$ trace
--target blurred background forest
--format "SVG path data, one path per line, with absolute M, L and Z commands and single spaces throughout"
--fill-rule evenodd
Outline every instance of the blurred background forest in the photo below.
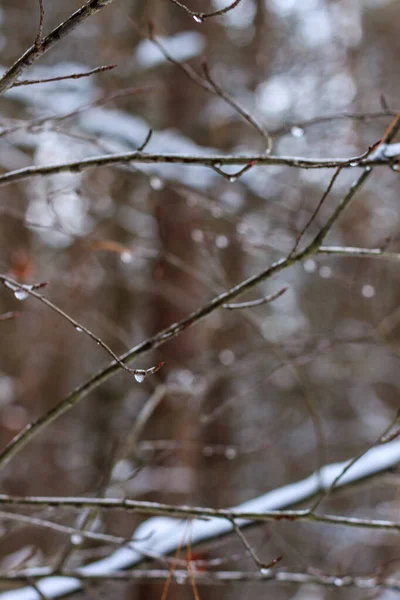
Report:
M 255 299 L 288 287 L 287 292 L 273 303 L 240 311 L 220 310 L 134 364 L 141 369 L 165 360 L 161 371 L 139 384 L 125 371 L 105 383 L 28 445 L 1 474 L 1 493 L 75 496 L 88 494 L 217 507 L 230 506 L 309 475 L 322 464 L 344 460 L 360 452 L 379 437 L 399 407 L 399 341 L 400 327 L 398 266 L 390 261 L 317 255 L 260 285 L 243 299 Z M 211 153 L 258 153 L 265 150 L 263 138 L 220 97 L 203 89 L 163 56 L 148 36 L 149 20 L 162 45 L 178 61 L 186 61 L 200 74 L 203 55 L 215 81 L 266 127 L 274 138 L 273 154 L 313 157 L 348 157 L 360 154 L 381 138 L 399 104 L 400 3 L 396 0 L 244 0 L 227 14 L 200 23 L 168 0 L 118 0 L 74 31 L 27 72 L 29 78 L 52 77 L 115 63 L 116 69 L 86 78 L 13 88 L 0 99 L 0 166 L 2 171 L 139 148 L 153 128 L 146 152 Z M 118 355 L 206 303 L 211 298 L 288 253 L 329 183 L 332 171 L 258 166 L 232 182 L 210 169 L 180 165 L 141 165 L 108 167 L 29 180 L 2 188 L 0 199 L 0 270 L 26 282 L 49 282 L 43 294 L 103 339 Z M 4 287 L 0 296 L 0 313 L 19 311 L 19 317 L 0 323 L 0 435 L 2 447 L 26 426 L 111 360 L 103 349 L 32 297 L 20 302 Z M 247 537 L 265 562 L 282 555 L 281 567 L 341 574 L 394 573 L 400 568 L 397 534 L 279 521 L 251 528 Z M 374 173 L 329 236 L 330 244 L 399 250 L 399 175 L 385 167 Z M 55 564 L 66 550 L 66 536 L 0 521 L 0 571 L 17 564 Z M 398 474 L 394 472 L 334 495 L 326 504 L 329 511 L 390 519 L 398 516 Z M 2 0 L 0 11 L 1 65 L 5 69 L 35 40 L 39 18 L 38 4 L 30 0 Z M 201 600 L 251 598 L 367 598 L 365 591 L 251 582 L 228 587 L 199 586 Z M 86 597 L 162 598 L 162 583 L 110 583 L 82 592 Z M 198 557 L 224 559 L 223 565 L 245 569 L 252 565 L 238 537 L 200 547 Z M 117 512 L 101 515 L 100 530 L 127 538 L 144 517 Z M 310 240 L 352 182 L 358 169 L 344 170 L 308 234 Z M 79 1 L 45 1 L 45 32 L 53 28 L 81 5 Z M 108 553 L 106 545 L 88 542 L 68 557 L 71 565 Z M 158 392 L 153 412 L 124 455 L 124 448 L 144 404 Z M 216 10 L 228 4 L 219 0 L 187 0 L 193 10 Z M 186 599 L 194 596 L 190 586 L 173 586 L 169 597 Z M 65 513 L 62 522 L 74 525 L 76 513 Z M 334 115 L 339 118 L 308 124 L 311 119 Z M 394 592 L 379 591 L 372 597 L 391 598 Z M 40 511 L 45 519 L 57 513 Z

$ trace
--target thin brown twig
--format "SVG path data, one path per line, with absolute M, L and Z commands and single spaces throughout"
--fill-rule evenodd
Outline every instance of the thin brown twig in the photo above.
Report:
M 256 565 L 260 570 L 266 570 L 271 568 L 276 565 L 282 560 L 282 556 L 278 557 L 269 563 L 263 563 L 259 558 L 256 553 L 236 522 L 233 519 L 231 522 L 234 530 L 242 543 L 250 555 L 252 559 Z
M 17 295 L 19 290 L 28 295 L 32 296 L 50 308 L 74 327 L 77 332 L 83 332 L 100 346 L 120 365 L 123 370 L 133 374 L 136 380 L 140 383 L 149 375 L 154 374 L 161 368 L 164 363 L 160 363 L 147 369 L 132 369 L 123 362 L 104 341 L 93 333 L 86 327 L 77 321 L 56 305 L 45 297 L 35 291 L 40 287 L 44 287 L 48 283 L 42 283 L 31 285 L 22 284 L 5 275 L 0 275 L 0 280 Z
M 165 385 L 160 385 L 155 388 L 153 393 L 144 404 L 136 419 L 132 430 L 128 436 L 121 452 L 121 456 L 132 456 L 135 460 L 137 457 L 137 447 L 139 439 L 147 422 L 148 422 L 151 416 L 165 396 L 167 389 Z
M 143 143 L 136 149 L 140 152 L 142 152 L 148 144 L 153 134 L 153 130 L 151 129 L 149 129 L 148 133 Z
M 296 127 L 300 130 L 305 130 L 306 128 L 321 124 L 328 123 L 338 120 L 351 120 L 364 122 L 381 118 L 396 117 L 399 111 L 394 111 L 387 109 L 383 109 L 382 111 L 359 113 L 346 112 L 328 115 L 318 116 L 302 121 L 294 122 L 290 124 L 271 130 L 270 131 L 271 136 L 275 137 L 291 133 Z
M 242 107 L 238 105 L 237 101 L 233 100 L 215 81 L 211 75 L 206 58 L 203 58 L 202 63 L 202 68 L 205 78 L 219 97 L 220 97 L 239 113 L 250 125 L 254 127 L 263 138 L 266 144 L 266 153 L 270 154 L 272 150 L 272 139 L 266 129 L 247 111 Z
M 42 45 L 43 32 L 44 22 L 44 0 L 38 0 L 39 4 L 39 23 L 38 32 L 35 40 L 35 44 L 36 48 L 40 50 L 40 49 Z
M 178 6 L 186 12 L 198 23 L 202 23 L 205 19 L 223 15 L 234 9 L 242 0 L 235 0 L 230 4 L 226 7 L 215 11 L 209 12 L 199 12 L 193 11 L 186 6 L 186 5 L 182 3 L 178 0 L 169 0 L 173 3 Z
M 277 299 L 281 296 L 286 292 L 288 288 L 284 287 L 274 293 L 259 299 L 254 300 L 240 303 L 232 303 L 223 305 L 223 308 L 230 310 L 250 308 L 262 305 L 267 304 Z
M 348 463 L 333 481 L 330 485 L 316 501 L 311 508 L 311 513 L 314 513 L 320 504 L 330 495 L 337 485 L 338 483 L 351 468 L 373 448 L 383 443 L 387 443 L 390 439 L 383 441 L 400 419 L 400 408 L 394 418 L 385 429 L 373 443 L 369 444 L 367 448 L 354 457 Z
M 221 98 L 232 108 L 262 136 L 266 144 L 268 155 L 272 149 L 272 139 L 267 130 L 244 108 L 230 95 L 217 84 L 212 78 L 205 57 L 202 62 L 204 76 L 202 77 L 188 64 L 177 60 L 170 54 L 164 46 L 155 36 L 152 24 L 149 24 L 149 39 L 156 45 L 167 61 L 178 68 L 197 84 L 207 91 Z
M 119 65 L 114 64 L 112 65 L 107 65 L 98 67 L 86 72 L 78 73 L 73 73 L 69 75 L 41 79 L 33 80 L 19 80 L 15 81 L 12 87 L 26 86 L 30 85 L 48 83 L 61 81 L 66 80 L 75 79 L 79 79 L 83 78 L 102 72 L 114 69 Z
M 0 137 L 12 134 L 18 131 L 25 130 L 35 132 L 41 128 L 44 125 L 50 122 L 55 122 L 55 123 L 75 117 L 84 112 L 98 106 L 101 106 L 109 102 L 134 94 L 153 90 L 156 86 L 143 86 L 145 87 L 132 88 L 128 88 L 115 93 L 107 93 L 102 97 L 95 101 L 64 114 L 44 117 L 30 120 L 20 125 L 15 125 L 11 127 L 4 128 L 0 130 Z M 94 138 L 89 141 L 99 141 Z
M 0 511 L 0 520 L 13 521 L 22 524 L 49 529 L 50 530 L 70 536 L 74 535 L 78 535 L 85 539 L 100 541 L 119 546 L 132 542 L 132 539 L 126 539 L 121 537 L 100 533 L 85 531 L 43 519 L 35 517 L 14 513 L 4 511 Z
M 307 230 L 313 222 L 317 216 L 326 199 L 330 193 L 342 169 L 341 167 L 338 167 L 331 178 L 329 183 L 326 189 L 313 212 L 308 220 L 305 225 L 297 236 L 291 254 L 295 253 L 298 247 L 303 236 Z

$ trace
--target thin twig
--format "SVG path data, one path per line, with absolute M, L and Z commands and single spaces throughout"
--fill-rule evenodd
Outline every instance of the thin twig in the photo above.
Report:
M 380 118 L 395 117 L 399 111 L 393 111 L 384 109 L 384 111 L 367 113 L 356 113 L 346 112 L 335 114 L 315 117 L 310 119 L 293 123 L 270 131 L 271 136 L 275 137 L 290 133 L 296 128 L 301 131 L 309 127 L 338 120 L 351 120 L 363 122 Z
M 342 168 L 338 167 L 331 179 L 325 191 L 311 215 L 305 225 L 297 236 L 291 254 L 295 253 L 298 247 L 303 236 L 309 227 L 313 222 L 318 214 L 321 208 L 332 189 L 336 180 L 341 172 Z
M 261 135 L 266 144 L 268 155 L 272 149 L 272 139 L 267 130 L 244 108 L 230 95 L 217 84 L 212 78 L 205 57 L 202 62 L 204 77 L 199 76 L 197 72 L 188 64 L 177 60 L 171 55 L 160 41 L 154 35 L 153 27 L 149 26 L 149 38 L 155 44 L 167 61 L 177 67 L 193 81 L 207 91 L 221 98 L 230 106 Z
M 39 51 L 42 45 L 43 32 L 44 20 L 44 0 L 38 0 L 39 4 L 39 23 L 38 32 L 35 41 L 35 46 Z
M 118 66 L 114 64 L 112 65 L 100 66 L 89 71 L 62 76 L 33 80 L 19 80 L 15 81 L 12 87 L 26 86 L 35 84 L 39 84 L 55 82 L 66 80 L 75 79 L 79 79 L 87 77 L 92 75 L 98 73 L 114 69 Z
M 136 149 L 140 152 L 142 152 L 148 144 L 153 134 L 153 130 L 151 129 L 149 129 L 148 133 L 143 143 Z
M 190 10 L 186 5 L 182 3 L 178 0 L 169 0 L 173 3 L 178 6 L 186 12 L 198 23 L 202 23 L 205 19 L 223 15 L 232 10 L 243 0 L 235 0 L 230 4 L 226 7 L 215 11 L 209 12 L 198 12 Z
M 219 97 L 220 97 L 239 113 L 250 125 L 254 127 L 263 138 L 266 144 L 266 153 L 270 154 L 272 150 L 272 139 L 266 129 L 246 110 L 238 104 L 236 100 L 234 100 L 215 82 L 211 75 L 206 59 L 204 58 L 202 62 L 202 68 L 205 78 Z
M 258 557 L 256 553 L 236 522 L 232 519 L 232 525 L 234 529 L 240 540 L 248 552 L 258 568 L 261 570 L 265 570 L 270 569 L 278 564 L 282 560 L 282 556 L 278 557 L 269 563 L 263 563 Z
M 35 291 L 40 287 L 45 287 L 46 283 L 30 285 L 23 284 L 16 281 L 5 275 L 0 275 L 0 280 L 17 295 L 18 290 L 37 299 L 50 308 L 74 327 L 77 332 L 83 332 L 93 340 L 107 352 L 120 366 L 124 370 L 134 375 L 136 381 L 141 382 L 149 375 L 154 374 L 161 368 L 164 363 L 160 363 L 147 369 L 132 369 L 125 364 L 102 339 L 95 335 L 86 327 L 77 321 L 45 297 Z
M 275 300 L 281 296 L 289 289 L 285 287 L 272 294 L 262 298 L 256 300 L 239 303 L 232 303 L 223 305 L 223 308 L 230 310 L 237 309 L 241 309 L 250 308 L 258 306 L 269 303 Z
M 119 546 L 129 543 L 132 543 L 132 539 L 115 536 L 111 535 L 80 530 L 73 527 L 64 525 L 50 521 L 35 517 L 19 514 L 2 511 L 0 511 L 0 520 L 13 521 L 27 525 L 44 528 L 60 533 L 65 534 L 70 536 L 77 535 L 85 539 L 89 539 L 103 542 Z
M 137 445 L 140 437 L 146 424 L 164 397 L 167 389 L 165 385 L 158 385 L 153 393 L 144 404 L 135 421 L 134 426 L 127 439 L 121 452 L 121 455 L 126 456 L 132 456 L 136 459 L 137 451 Z
M 332 246 L 321 246 L 318 250 L 318 254 L 324 254 L 328 255 L 349 257 L 370 258 L 375 258 L 398 262 L 400 259 L 400 253 L 387 251 L 381 248 L 375 248 L 371 249 L 367 248 Z
M 318 498 L 311 508 L 311 512 L 314 513 L 320 504 L 330 495 L 337 485 L 338 483 L 352 467 L 372 449 L 377 446 L 383 443 L 388 443 L 383 441 L 396 424 L 398 424 L 400 417 L 400 410 L 398 410 L 394 418 L 377 439 L 364 450 L 354 457 L 348 463 L 319 498 Z

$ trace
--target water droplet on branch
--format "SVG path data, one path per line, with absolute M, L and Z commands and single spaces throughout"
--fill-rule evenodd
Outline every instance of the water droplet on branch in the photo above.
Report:
M 142 371 L 136 371 L 134 374 L 134 376 L 135 380 L 139 383 L 141 383 L 145 380 L 146 376 L 146 372 Z
M 21 301 L 25 300 L 27 299 L 29 295 L 26 291 L 18 289 L 19 290 L 15 290 L 14 293 L 15 298 Z
M 194 16 L 193 14 L 193 19 L 195 22 L 200 24 L 204 22 L 204 19 L 199 15 L 195 14 Z

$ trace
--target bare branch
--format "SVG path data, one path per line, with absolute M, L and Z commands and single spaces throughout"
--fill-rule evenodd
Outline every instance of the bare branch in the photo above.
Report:
M 252 308 L 253 307 L 258 306 L 269 303 L 275 300 L 281 296 L 289 289 L 285 287 L 272 294 L 262 298 L 256 300 L 239 303 L 235 303 L 227 304 L 223 305 L 223 308 L 231 310 L 236 309 Z
M 137 163 L 142 164 L 175 164 L 217 167 L 232 165 L 242 165 L 247 166 L 252 163 L 259 165 L 279 165 L 303 169 L 319 169 L 326 168 L 330 169 L 359 167 L 390 166 L 398 162 L 398 157 L 390 157 L 368 158 L 358 161 L 358 157 L 353 158 L 323 159 L 315 159 L 299 157 L 255 155 L 251 156 L 227 155 L 192 155 L 170 154 L 152 154 L 135 151 L 133 152 L 103 155 L 91 157 L 83 160 L 51 165 L 31 166 L 8 172 L 0 176 L 0 185 L 16 182 L 39 176 L 48 176 L 65 172 L 81 172 L 89 168 L 108 166 L 119 164 Z
M 387 251 L 381 248 L 375 248 L 371 249 L 367 248 L 350 247 L 332 246 L 320 246 L 318 250 L 318 254 L 324 254 L 328 255 L 349 257 L 370 258 L 375 258 L 398 262 L 400 259 L 400 253 L 392 252 Z
M 39 26 L 37 35 L 35 40 L 35 44 L 36 48 L 40 50 L 40 49 L 42 45 L 43 32 L 44 20 L 44 0 L 38 0 L 39 4 Z
M 48 83 L 52 82 L 56 82 L 65 80 L 85 78 L 94 74 L 114 69 L 118 65 L 107 65 L 98 67 L 86 72 L 80 73 L 75 73 L 68 75 L 56 77 L 42 79 L 36 80 L 18 80 L 14 83 L 12 87 L 26 86 L 28 85 Z
M 115 0 L 88 0 L 81 8 L 76 11 L 67 19 L 42 39 L 40 45 L 35 42 L 6 72 L 0 79 L 0 94 L 2 94 L 13 86 L 14 82 L 33 64 L 43 55 L 88 18 L 93 16 Z
M 29 295 L 37 299 L 50 308 L 74 327 L 77 332 L 83 332 L 92 339 L 100 346 L 120 365 L 123 370 L 133 374 L 137 382 L 141 383 L 148 375 L 155 374 L 161 368 L 164 363 L 160 363 L 147 369 L 131 369 L 115 354 L 103 340 L 94 334 L 86 327 L 74 319 L 45 297 L 35 291 L 35 290 L 48 284 L 44 283 L 30 285 L 22 284 L 5 275 L 0 275 L 0 280 L 9 288 L 10 288 L 19 299 L 24 299 Z
M 266 153 L 270 154 L 272 150 L 272 139 L 269 134 L 265 129 L 250 113 L 240 106 L 238 105 L 237 101 L 232 99 L 214 80 L 211 75 L 206 59 L 204 58 L 202 62 L 202 67 L 205 78 L 211 86 L 215 93 L 223 99 L 233 108 L 253 127 L 254 127 L 263 138 L 266 144 Z
M 103 542 L 119 546 L 129 543 L 132 543 L 132 539 L 105 534 L 86 531 L 39 518 L 10 512 L 0 511 L 0 520 L 13 521 L 26 525 L 44 528 L 60 533 L 65 534 L 70 536 L 77 535 L 84 539 L 89 539 Z
M 232 526 L 232 521 L 238 521 L 244 524 L 277 521 L 282 520 L 307 522 L 315 522 L 327 524 L 340 525 L 353 528 L 361 528 L 377 530 L 400 531 L 400 522 L 380 519 L 367 519 L 328 514 L 316 514 L 309 509 L 299 510 L 267 510 L 260 512 L 254 512 L 237 509 L 214 509 L 207 507 L 193 507 L 185 505 L 173 505 L 161 503 L 115 498 L 82 497 L 22 496 L 15 496 L 0 494 L 0 505 L 39 507 L 47 507 L 65 509 L 99 508 L 103 510 L 125 510 L 133 513 L 157 516 L 166 516 L 180 519 L 187 518 L 204 520 L 215 519 L 226 521 Z

